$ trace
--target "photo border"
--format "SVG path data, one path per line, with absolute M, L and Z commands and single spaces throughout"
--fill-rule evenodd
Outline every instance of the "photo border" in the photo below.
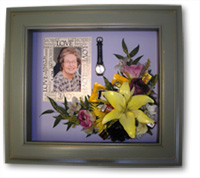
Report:
M 92 41 L 91 37 L 45 37 L 44 40 L 43 51 L 44 49 L 43 59 L 43 101 L 49 101 L 48 97 L 50 97 L 56 101 L 60 102 L 64 101 L 64 97 L 66 97 L 67 101 L 71 101 L 73 97 L 74 96 L 78 97 L 76 98 L 84 97 L 91 94 L 91 73 L 92 49 L 91 51 L 92 45 Z M 57 62 L 55 61 L 54 50 L 56 48 L 63 48 L 65 47 L 80 48 L 81 58 L 81 91 L 67 91 L 57 92 L 53 91 L 54 80 L 53 73 L 54 71 L 53 67 L 50 68 L 49 66 L 55 66 Z M 69 40 L 70 44 L 65 45 L 61 44 L 63 45 L 58 44 L 58 41 L 60 44 L 61 40 L 64 41 Z M 88 52 L 87 53 L 87 57 L 83 55 L 83 49 Z M 46 65 L 45 67 L 44 65 L 45 63 Z

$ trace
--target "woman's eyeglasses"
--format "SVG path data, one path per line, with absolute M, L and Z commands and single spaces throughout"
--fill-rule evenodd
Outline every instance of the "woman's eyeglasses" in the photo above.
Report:
M 77 61 L 65 61 L 64 64 L 68 65 L 71 64 L 73 65 L 77 64 Z

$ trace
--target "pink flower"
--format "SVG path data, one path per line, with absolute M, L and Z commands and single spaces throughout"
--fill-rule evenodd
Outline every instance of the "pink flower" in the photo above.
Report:
M 137 65 L 125 66 L 123 71 L 124 77 L 125 75 L 128 79 L 130 76 L 131 79 L 136 78 L 138 78 L 144 66 L 141 64 L 139 65 Z
M 80 125 L 85 129 L 86 129 L 90 128 L 95 121 L 96 119 L 94 114 L 87 110 L 80 110 L 78 116 L 78 117 L 80 121 Z

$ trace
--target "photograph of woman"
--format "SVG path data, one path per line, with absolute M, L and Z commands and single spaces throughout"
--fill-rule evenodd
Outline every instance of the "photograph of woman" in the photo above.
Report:
M 54 68 L 54 83 L 53 88 L 54 92 L 80 92 L 81 90 L 81 73 L 80 75 L 81 67 L 81 57 L 80 50 L 74 47 L 65 47 L 61 49 L 59 54 L 57 58 L 57 63 Z

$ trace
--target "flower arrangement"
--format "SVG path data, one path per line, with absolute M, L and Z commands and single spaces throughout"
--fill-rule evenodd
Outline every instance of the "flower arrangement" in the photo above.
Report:
M 58 113 L 58 115 L 54 116 L 55 120 L 53 127 L 57 127 L 61 120 L 67 121 L 64 123 L 67 127 L 67 131 L 71 128 L 73 128 L 79 125 L 84 129 L 81 129 L 85 132 L 87 137 L 93 134 L 98 134 L 103 139 L 109 139 L 113 141 L 123 141 L 126 139 L 139 139 L 146 133 L 152 134 L 151 129 L 153 129 L 156 123 L 155 120 L 157 104 L 157 95 L 154 91 L 159 76 L 151 74 L 150 65 L 150 60 L 149 58 L 145 64 L 140 64 L 140 60 L 143 56 L 133 59 L 133 57 L 139 52 L 139 45 L 129 53 L 126 43 L 123 38 L 122 42 L 122 46 L 125 56 L 122 56 L 118 54 L 114 54 L 119 61 L 119 64 L 114 67 L 120 71 L 115 73 L 111 82 L 103 75 L 105 86 L 95 82 L 91 96 L 86 96 L 83 98 L 78 99 L 74 96 L 69 103 L 65 97 L 63 106 L 59 106 L 52 98 L 48 97 L 49 100 L 54 110 L 50 109 L 43 112 L 42 114 Z

